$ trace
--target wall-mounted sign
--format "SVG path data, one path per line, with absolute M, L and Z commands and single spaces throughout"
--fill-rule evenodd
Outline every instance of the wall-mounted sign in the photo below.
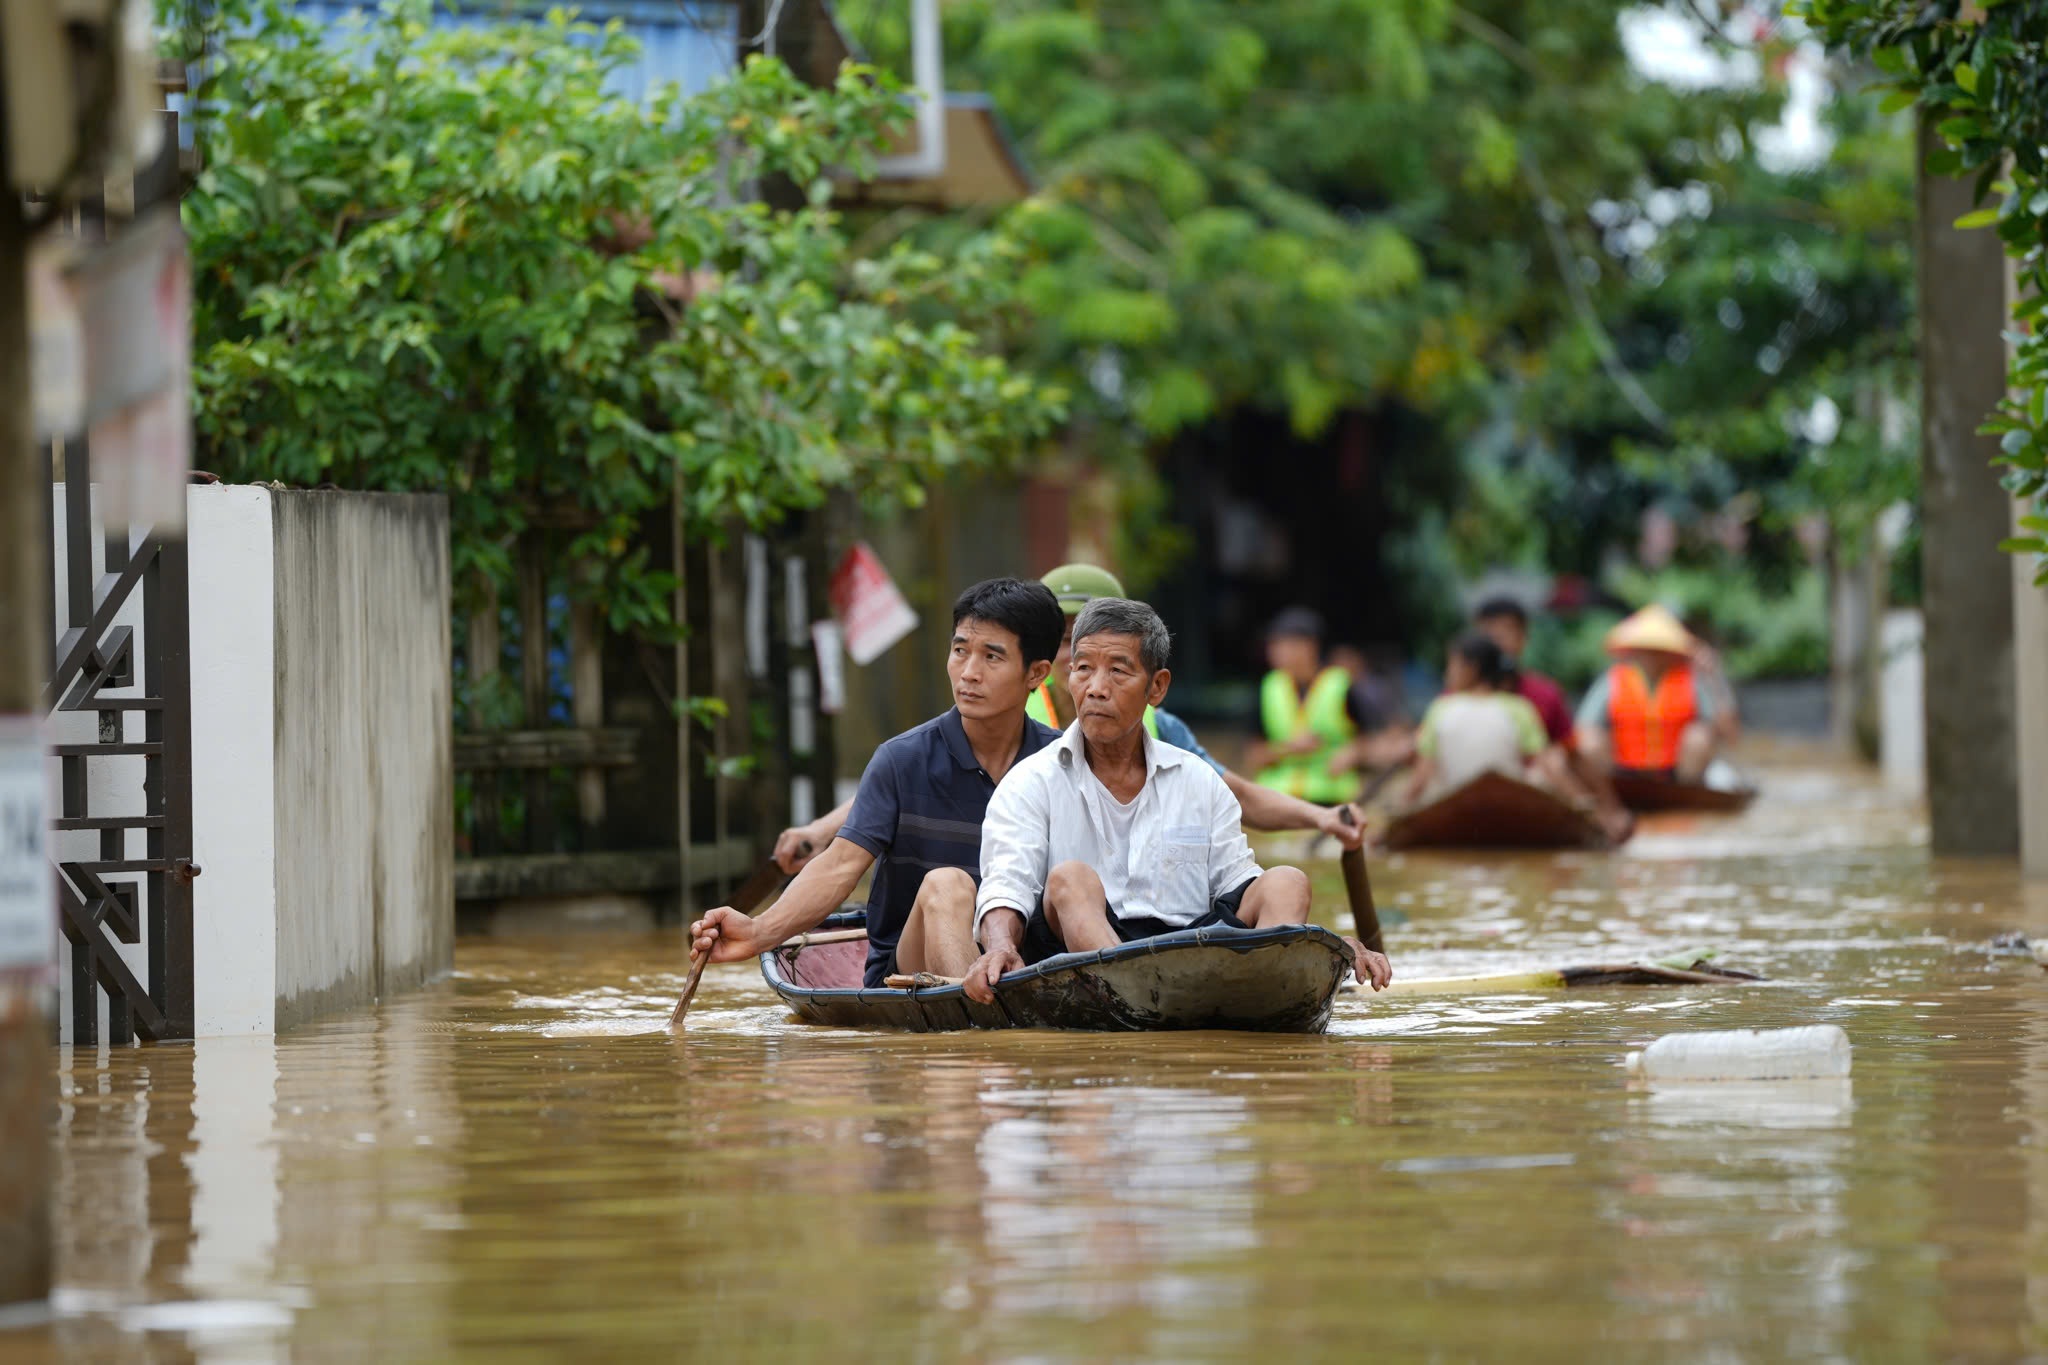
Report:
M 859 541 L 849 549 L 832 574 L 828 591 L 832 609 L 844 629 L 847 652 L 856 664 L 864 666 L 916 628 L 918 618 L 868 544 Z

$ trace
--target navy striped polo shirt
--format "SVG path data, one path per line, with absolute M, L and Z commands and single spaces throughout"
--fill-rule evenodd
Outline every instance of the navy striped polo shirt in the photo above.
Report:
M 872 854 L 877 860 L 867 912 L 868 944 L 865 981 L 877 988 L 894 968 L 894 952 L 926 872 L 954 866 L 979 877 L 981 825 L 995 784 L 974 756 L 956 708 L 949 711 L 885 742 L 875 752 L 861 780 L 850 814 L 838 835 Z M 1017 762 L 1057 739 L 1059 732 L 1026 717 Z

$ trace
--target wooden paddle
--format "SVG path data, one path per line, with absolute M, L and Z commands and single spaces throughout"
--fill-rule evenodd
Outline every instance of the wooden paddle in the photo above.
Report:
M 1363 846 L 1343 851 L 1340 861 L 1347 897 L 1358 937 L 1367 949 L 1374 952 L 1383 952 L 1383 932 L 1376 909 L 1369 881 Z M 1348 804 L 1342 809 L 1340 818 L 1348 826 L 1355 826 L 1356 821 Z
M 690 956 L 690 969 L 683 992 L 669 1022 L 670 1031 L 674 1031 L 680 1028 L 699 984 L 708 956 L 701 956 L 693 952 Z M 787 940 L 781 947 L 799 947 L 843 942 L 866 941 L 868 931 L 864 928 L 838 930 L 812 931 Z
M 680 1029 L 698 986 L 705 966 L 710 958 L 708 953 L 700 955 L 694 952 L 690 956 L 690 968 L 685 987 L 669 1022 L 669 1028 L 672 1032 Z
M 748 915 L 771 895 L 780 890 L 788 878 L 772 855 L 765 860 L 734 892 L 729 902 L 730 907 Z M 807 857 L 813 848 L 809 841 L 802 841 L 799 846 L 800 854 Z
M 764 900 L 781 888 L 788 877 L 771 855 L 740 886 L 731 897 L 730 906 L 748 915 Z M 674 1031 L 680 1028 L 700 982 L 708 958 L 692 952 L 686 985 L 669 1022 L 669 1028 Z M 805 856 L 811 852 L 811 843 L 805 841 L 800 844 L 800 850 Z
M 1696 961 L 1686 968 L 1664 963 L 1601 963 L 1528 971 L 1403 980 L 1391 983 L 1383 993 L 1395 996 L 1420 996 L 1477 994 L 1513 994 L 1548 990 L 1606 986 L 1705 985 L 1730 985 L 1754 982 L 1763 979 L 1751 973 L 1713 967 L 1705 961 Z

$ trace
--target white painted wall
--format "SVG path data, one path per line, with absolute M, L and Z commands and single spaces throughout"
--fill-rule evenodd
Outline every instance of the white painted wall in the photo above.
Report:
M 446 505 L 436 497 L 275 491 L 255 486 L 205 486 L 189 491 L 194 862 L 202 869 L 194 888 L 195 1030 L 199 1036 L 262 1035 L 420 983 L 446 970 L 452 954 L 452 712 Z M 142 763 L 133 759 L 92 759 L 92 815 L 143 810 Z M 58 716 L 50 738 L 81 743 L 95 737 L 92 714 Z M 68 833 L 55 839 L 59 858 L 97 857 L 97 833 Z M 69 946 L 60 943 L 63 1035 L 69 1039 Z M 144 948 L 121 950 L 139 977 L 147 974 Z M 64 629 L 65 566 L 58 560 L 59 636 Z M 127 737 L 141 738 L 141 715 L 124 712 Z M 140 593 L 120 621 L 140 629 Z M 143 835 L 129 834 L 127 857 L 145 857 Z M 61 527 L 65 489 L 58 486 L 54 511 Z M 105 569 L 96 547 L 92 574 Z
M 274 564 L 271 491 L 257 486 L 194 486 L 188 498 L 188 539 L 192 591 L 191 640 L 194 854 L 202 873 L 194 885 L 195 1031 L 199 1036 L 272 1033 L 276 993 L 276 861 L 274 727 L 266 719 L 275 715 Z

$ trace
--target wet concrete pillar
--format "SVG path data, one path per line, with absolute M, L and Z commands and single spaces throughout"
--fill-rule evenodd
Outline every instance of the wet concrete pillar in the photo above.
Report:
M 49 664 L 45 588 L 49 552 L 44 525 L 49 494 L 31 423 L 26 264 L 28 233 L 20 198 L 10 186 L 4 130 L 0 128 L 0 746 L 18 745 L 34 734 Z M 0 963 L 0 1304 L 46 1298 L 51 1287 L 50 1118 L 54 1097 L 47 964 L 17 960 Z M 0 886 L 0 926 L 15 943 L 25 925 L 33 935 L 34 893 Z M 41 911 L 55 921 L 55 900 Z
M 2021 835 L 2021 855 L 2026 876 L 2048 878 L 2048 588 L 2034 586 L 2035 557 L 2022 555 L 2014 560 L 2015 651 Z
M 2034 585 L 2038 565 L 2033 555 L 2014 557 L 2012 584 L 2014 619 L 2017 778 L 2018 782 L 2021 855 L 2024 872 L 2031 877 L 2048 877 L 2048 587 Z M 2019 301 L 2014 262 L 2006 257 L 2007 318 Z M 2032 513 L 2031 504 L 2014 504 L 2013 519 Z
M 1924 157 L 1939 144 L 1924 118 L 1919 135 L 1917 262 L 1921 314 L 1923 579 L 1927 763 L 1932 847 L 1937 854 L 2015 856 L 2020 842 L 2015 696 L 2013 567 L 1997 544 L 2009 534 L 2011 504 L 1990 461 L 1998 454 L 1996 439 L 1975 432 L 2003 395 L 2007 361 L 2001 332 L 2006 313 L 2006 274 L 2002 245 L 1994 232 L 1955 230 L 1952 222 L 1975 207 L 1970 182 L 1928 175 Z

